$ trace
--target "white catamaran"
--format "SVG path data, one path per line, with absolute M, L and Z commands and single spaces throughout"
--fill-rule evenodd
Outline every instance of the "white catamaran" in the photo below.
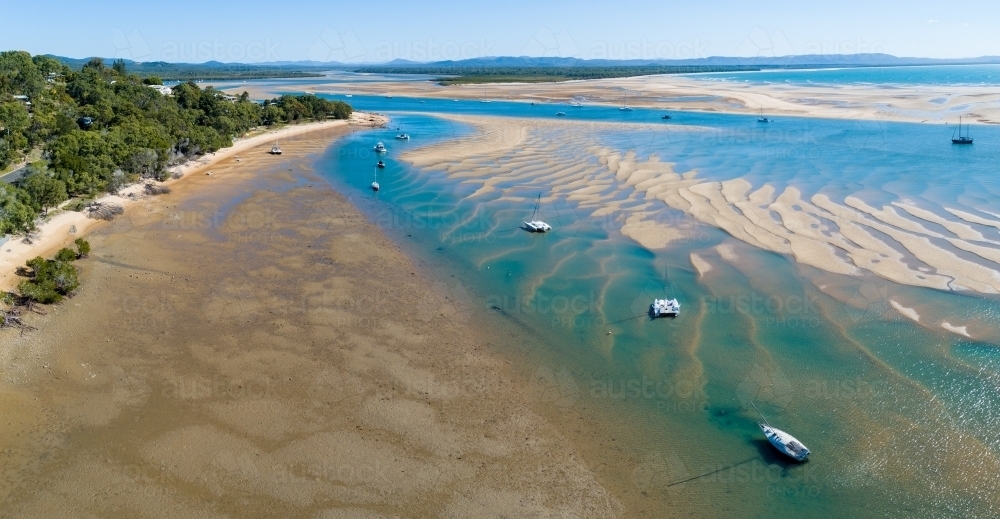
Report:
M 523 222 L 529 232 L 544 233 L 549 231 L 553 228 L 543 221 L 534 219 L 540 206 L 540 193 L 536 200 L 536 204 L 530 221 Z
M 675 317 L 679 315 L 680 311 L 680 303 L 675 299 L 654 299 L 654 300 L 651 306 L 652 314 L 654 318 L 663 317 Z
M 780 452 L 798 461 L 805 461 L 811 453 L 807 448 L 793 436 L 779 429 L 772 427 L 752 402 L 751 404 L 764 421 L 758 424 L 771 444 Z

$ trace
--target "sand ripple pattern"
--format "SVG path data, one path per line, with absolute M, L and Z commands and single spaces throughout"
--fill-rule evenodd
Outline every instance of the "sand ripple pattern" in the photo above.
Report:
M 698 178 L 696 170 L 678 175 L 667 158 L 653 154 L 641 160 L 634 150 L 620 151 L 600 141 L 602 132 L 702 131 L 652 125 L 566 122 L 509 118 L 446 115 L 478 128 L 473 135 L 408 152 L 403 158 L 418 166 L 441 171 L 479 186 L 474 196 L 501 193 L 508 187 L 537 187 L 548 192 L 550 199 L 563 198 L 577 205 L 582 216 L 608 218 L 621 232 L 649 248 L 663 248 L 693 232 L 687 219 L 662 218 L 664 204 L 757 247 L 793 256 L 798 262 L 830 272 L 851 275 L 873 274 L 898 283 L 938 289 L 1000 294 L 1000 216 L 974 207 L 944 207 L 928 201 L 896 200 L 877 208 L 855 195 L 836 200 L 823 193 L 805 195 L 794 186 L 754 185 L 742 177 L 718 182 Z

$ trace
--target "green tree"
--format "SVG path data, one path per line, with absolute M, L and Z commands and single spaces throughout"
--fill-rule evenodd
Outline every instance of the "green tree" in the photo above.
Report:
M 25 234 L 35 229 L 34 222 L 37 217 L 37 213 L 27 201 L 28 195 L 11 185 L 0 183 L 0 235 L 13 234 Z
M 112 67 L 115 72 L 121 75 L 127 75 L 127 67 L 125 61 L 120 58 L 115 60 Z
M 44 87 L 44 79 L 42 74 L 35 65 L 29 53 L 21 51 L 0 52 L 0 98 L 4 95 L 26 95 L 32 98 L 41 93 Z
M 74 242 L 77 247 L 78 253 L 78 258 L 86 258 L 90 254 L 91 247 L 89 243 L 86 239 L 81 238 L 77 238 Z
M 28 194 L 36 210 L 47 214 L 49 209 L 57 206 L 68 198 L 65 182 L 55 178 L 46 171 L 30 166 L 27 174 L 17 181 L 17 186 Z

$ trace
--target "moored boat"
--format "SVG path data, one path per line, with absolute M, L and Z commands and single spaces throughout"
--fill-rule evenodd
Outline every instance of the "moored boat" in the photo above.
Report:
M 956 138 L 953 133 L 952 144 L 960 144 L 964 145 L 969 144 L 973 144 L 973 139 L 968 133 L 968 124 L 966 127 L 966 134 L 964 137 L 962 134 L 962 119 L 960 116 L 960 121 L 958 129 L 958 137 Z
M 553 230 L 551 226 L 543 221 L 535 219 L 538 210 L 540 205 L 540 193 L 536 200 L 536 204 L 532 216 L 530 220 L 523 222 L 526 230 L 536 233 L 544 233 Z
M 680 311 L 680 303 L 675 299 L 655 299 L 651 305 L 651 310 L 653 318 L 664 317 L 675 317 L 679 315 Z
M 811 453 L 802 443 L 789 433 L 773 427 L 768 423 L 766 419 L 751 401 L 751 404 L 764 421 L 757 423 L 768 440 L 779 452 L 798 461 L 805 461 Z

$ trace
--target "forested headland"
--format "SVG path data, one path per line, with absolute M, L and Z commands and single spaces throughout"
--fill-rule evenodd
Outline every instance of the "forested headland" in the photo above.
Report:
M 285 96 L 260 103 L 250 100 L 248 95 L 231 96 L 210 87 L 204 88 L 193 82 L 181 83 L 167 89 L 157 77 L 141 77 L 128 71 L 125 62 L 118 60 L 110 66 L 97 57 L 75 70 L 49 56 L 32 56 L 24 51 L 0 52 L 0 172 L 32 157 L 23 175 L 11 184 L 0 182 L 0 235 L 31 233 L 39 217 L 70 198 L 91 198 L 143 179 L 165 180 L 169 167 L 231 145 L 234 139 L 256 129 L 301 122 L 349 118 L 353 110 L 348 104 L 312 96 Z

